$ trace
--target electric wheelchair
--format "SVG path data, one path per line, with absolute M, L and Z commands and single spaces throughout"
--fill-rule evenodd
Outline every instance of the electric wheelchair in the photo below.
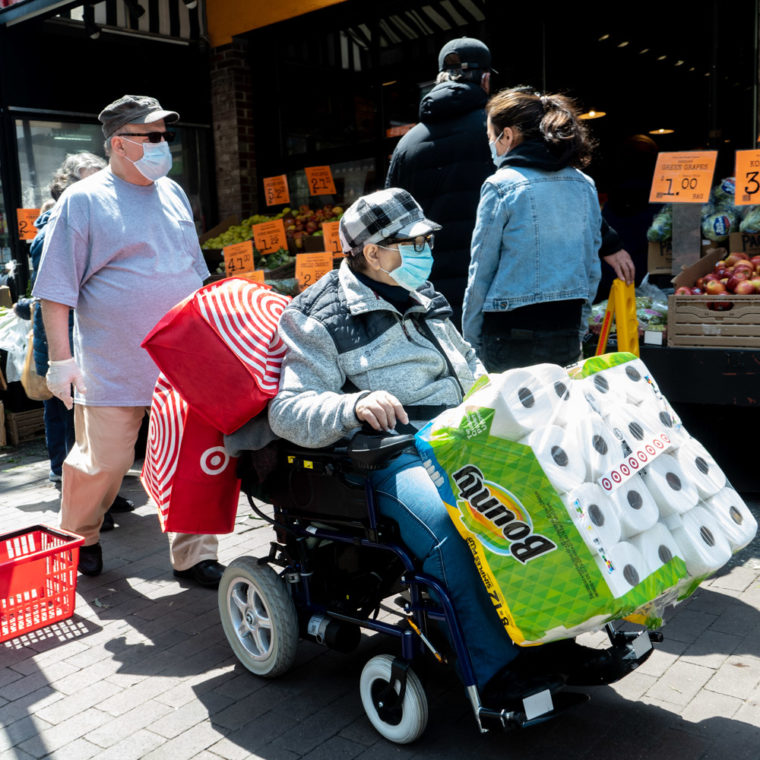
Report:
M 525 727 L 543 722 L 589 698 L 584 694 L 562 690 L 547 679 L 547 687 L 527 695 L 518 709 L 483 703 L 457 618 L 445 586 L 420 570 L 420 564 L 403 545 L 396 524 L 378 515 L 366 473 L 382 467 L 391 457 L 414 446 L 414 433 L 378 434 L 367 430 L 325 449 L 305 449 L 279 439 L 256 451 L 241 451 L 238 468 L 243 491 L 256 515 L 273 524 L 275 539 L 266 558 L 240 557 L 229 564 L 219 585 L 218 599 L 221 621 L 227 640 L 242 665 L 258 676 L 272 678 L 283 674 L 292 666 L 301 637 L 340 651 L 349 652 L 359 645 L 363 629 L 397 639 L 398 655 L 379 654 L 368 660 L 360 676 L 361 704 L 374 728 L 385 738 L 395 743 L 408 743 L 423 735 L 428 719 L 427 699 L 422 681 L 414 669 L 426 658 L 439 663 L 455 662 L 480 731 Z M 607 630 L 612 646 L 625 649 L 634 669 L 654 641 L 662 640 L 658 633 L 621 632 L 608 623 Z M 273 518 L 261 511 L 257 499 L 273 504 Z

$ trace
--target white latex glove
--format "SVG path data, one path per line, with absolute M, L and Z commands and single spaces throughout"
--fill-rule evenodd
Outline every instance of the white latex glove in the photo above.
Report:
M 46 377 L 46 382 L 50 391 L 64 403 L 68 410 L 73 409 L 73 398 L 71 392 L 72 383 L 80 393 L 86 393 L 83 374 L 73 358 L 64 360 L 49 361 L 49 367 Z

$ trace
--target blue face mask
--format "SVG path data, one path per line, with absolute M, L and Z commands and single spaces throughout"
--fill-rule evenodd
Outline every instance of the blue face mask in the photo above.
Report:
M 422 251 L 418 252 L 413 244 L 398 244 L 398 250 L 401 256 L 401 265 L 392 271 L 382 269 L 400 286 L 410 291 L 415 291 L 426 282 L 432 270 L 433 260 L 432 252 L 429 244 L 425 243 Z M 379 246 L 387 249 L 387 246 Z
M 167 175 L 172 166 L 172 156 L 170 151 L 169 144 L 165 141 L 156 144 L 148 143 L 137 143 L 126 138 L 122 138 L 134 144 L 141 144 L 143 148 L 143 157 L 135 161 L 131 161 L 134 165 L 143 176 L 152 181 L 155 181 Z

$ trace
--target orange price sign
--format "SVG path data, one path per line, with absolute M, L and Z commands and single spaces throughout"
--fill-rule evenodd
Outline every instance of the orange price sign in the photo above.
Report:
M 230 245 L 223 248 L 223 252 L 225 268 L 225 272 L 227 276 L 253 272 L 255 267 L 254 262 L 253 244 L 251 240 L 242 242 Z
M 340 222 L 338 221 L 323 222 L 322 225 L 325 247 L 325 251 L 331 253 L 334 258 L 343 258 L 343 253 L 338 231 Z
M 336 194 L 336 190 L 330 167 L 328 166 L 318 166 L 314 167 L 305 167 L 304 170 L 306 174 L 310 195 L 332 195 Z
M 267 206 L 287 204 L 291 201 L 287 181 L 287 175 L 284 174 L 263 179 L 263 183 L 266 201 Z
M 32 240 L 36 237 L 37 230 L 33 223 L 38 217 L 40 212 L 39 209 L 28 209 L 18 208 L 17 213 L 18 235 L 20 240 Z
M 264 270 L 255 270 L 253 271 L 244 273 L 242 276 L 249 280 L 253 282 L 258 283 L 265 284 L 265 274 Z
M 735 205 L 747 205 L 759 203 L 760 198 L 760 150 L 737 150 L 736 155 L 735 182 Z
M 314 283 L 333 268 L 333 258 L 331 253 L 327 252 L 318 252 L 299 254 L 296 256 L 295 275 L 301 290 L 303 290 Z
M 283 220 L 279 219 L 274 221 L 255 224 L 252 227 L 256 249 L 263 255 L 274 253 L 281 249 L 288 249 L 287 239 Z
M 706 203 L 709 198 L 718 151 L 693 151 L 691 152 L 666 152 L 658 154 L 649 200 L 652 203 Z

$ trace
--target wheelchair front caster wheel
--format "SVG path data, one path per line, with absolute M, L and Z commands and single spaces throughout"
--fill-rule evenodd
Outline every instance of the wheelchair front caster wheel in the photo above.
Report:
M 223 629 L 231 648 L 243 666 L 256 675 L 271 678 L 284 674 L 293 664 L 299 637 L 299 626 L 295 606 L 284 581 L 266 564 L 259 564 L 254 557 L 240 557 L 231 562 L 226 569 L 219 584 L 218 597 L 219 612 Z
M 426 728 L 428 717 L 428 706 L 425 691 L 418 677 L 410 668 L 406 668 L 406 680 L 402 699 L 397 698 L 401 691 L 401 684 L 394 679 L 393 669 L 394 657 L 384 654 L 375 656 L 368 661 L 363 669 L 360 680 L 360 693 L 363 706 L 368 718 L 376 730 L 387 740 L 400 744 L 410 743 L 420 737 Z M 394 683 L 392 693 L 390 687 L 392 679 Z

